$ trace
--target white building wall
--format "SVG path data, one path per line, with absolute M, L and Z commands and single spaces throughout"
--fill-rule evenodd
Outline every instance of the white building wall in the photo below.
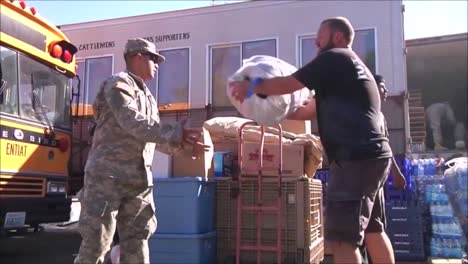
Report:
M 406 59 L 404 51 L 403 13 L 401 1 L 251 1 L 240 3 L 222 5 L 108 20 L 67 25 L 60 26 L 74 44 L 81 48 L 76 57 L 83 58 L 114 54 L 114 73 L 126 68 L 122 54 L 127 39 L 138 37 L 151 37 L 189 32 L 190 38 L 169 41 L 155 42 L 158 49 L 170 49 L 182 47 L 190 47 L 190 65 L 189 108 L 204 108 L 210 101 L 210 45 L 237 43 L 262 39 L 276 39 L 278 57 L 296 66 L 300 66 L 299 36 L 315 34 L 322 20 L 336 16 L 348 17 L 355 29 L 375 29 L 376 72 L 385 77 L 390 96 L 399 95 L 407 91 L 406 76 Z M 387 118 L 393 151 L 401 154 L 405 152 L 409 134 L 407 101 L 399 102 L 390 100 L 383 104 L 383 111 Z M 109 42 L 114 43 L 113 47 L 94 49 L 83 49 L 86 44 Z
M 203 108 L 207 102 L 209 50 L 208 45 L 247 41 L 269 38 L 278 38 L 278 57 L 294 65 L 298 65 L 297 37 L 301 35 L 315 33 L 323 19 L 334 16 L 344 16 L 350 19 L 355 29 L 375 28 L 376 34 L 377 72 L 385 76 L 391 95 L 396 95 L 406 90 L 405 59 L 403 52 L 404 44 L 401 7 L 401 1 L 293 1 L 289 2 L 279 1 L 257 1 L 222 5 L 141 16 L 60 26 L 62 30 L 68 35 L 73 43 L 78 46 L 89 43 L 109 42 L 114 41 L 115 46 L 110 48 L 80 50 L 77 56 L 83 58 L 87 57 L 114 54 L 114 72 L 122 71 L 125 67 L 122 52 L 127 39 L 135 37 L 147 37 L 178 33 L 190 33 L 190 39 L 160 42 L 156 43 L 158 50 L 179 47 L 191 47 L 191 65 L 190 108 Z

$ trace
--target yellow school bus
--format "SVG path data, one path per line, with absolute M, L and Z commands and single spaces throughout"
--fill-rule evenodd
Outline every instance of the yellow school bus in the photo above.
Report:
M 37 227 L 42 223 L 46 223 L 67 221 L 70 215 L 71 199 L 67 195 L 68 167 L 71 151 L 71 103 L 74 96 L 79 96 L 79 92 L 73 89 L 73 80 L 76 76 L 75 55 L 77 49 L 59 29 L 40 16 L 34 8 L 24 1 L 0 0 L 0 75 L 1 79 L 0 88 L 0 229 L 22 228 L 26 226 Z

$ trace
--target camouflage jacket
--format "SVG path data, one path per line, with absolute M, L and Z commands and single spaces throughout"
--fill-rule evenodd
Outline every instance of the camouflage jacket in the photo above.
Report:
M 92 145 L 85 168 L 85 172 L 96 172 L 104 177 L 113 177 L 118 182 L 122 184 L 138 185 L 145 184 L 153 186 L 151 169 L 155 147 L 162 151 L 167 153 L 171 151 L 180 149 L 182 145 L 183 129 L 180 123 L 171 123 L 161 124 L 156 101 L 145 84 L 140 78 L 129 72 L 121 72 L 109 78 L 101 85 L 93 106 L 95 115 L 96 128 L 94 132 Z

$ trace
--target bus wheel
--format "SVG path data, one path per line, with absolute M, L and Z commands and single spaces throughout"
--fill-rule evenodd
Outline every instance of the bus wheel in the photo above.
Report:
M 33 226 L 32 224 L 33 230 L 34 228 L 33 232 L 44 232 L 44 227 L 39 225 L 40 224 L 34 224 Z
M 28 233 L 28 227 L 20 227 L 22 228 L 18 228 L 16 231 L 18 235 L 24 235 Z

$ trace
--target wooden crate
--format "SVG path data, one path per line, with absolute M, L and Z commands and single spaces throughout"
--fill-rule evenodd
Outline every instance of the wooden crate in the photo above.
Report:
M 282 220 L 283 224 L 282 235 L 283 259 L 285 263 L 314 263 L 318 259 L 323 259 L 324 248 L 323 241 L 322 196 L 322 187 L 320 181 L 306 178 L 294 179 L 289 177 L 283 180 L 281 189 L 283 212 L 284 217 Z M 217 186 L 217 263 L 225 263 L 235 260 L 236 226 L 237 195 L 239 191 L 239 182 L 229 179 L 218 179 Z M 241 229 L 243 244 L 253 244 L 257 241 L 256 228 L 256 220 L 255 213 L 243 212 L 242 229 Z M 277 236 L 276 229 L 276 215 L 272 214 L 263 214 L 262 237 L 262 244 L 273 245 L 276 241 Z M 262 185 L 264 206 L 272 205 L 278 195 L 277 183 L 273 180 L 267 181 Z M 256 181 L 243 182 L 243 204 L 251 204 L 256 200 L 257 187 Z M 256 262 L 255 252 L 242 251 L 242 263 Z M 275 253 L 265 252 L 262 255 L 262 263 L 276 263 L 276 257 Z

